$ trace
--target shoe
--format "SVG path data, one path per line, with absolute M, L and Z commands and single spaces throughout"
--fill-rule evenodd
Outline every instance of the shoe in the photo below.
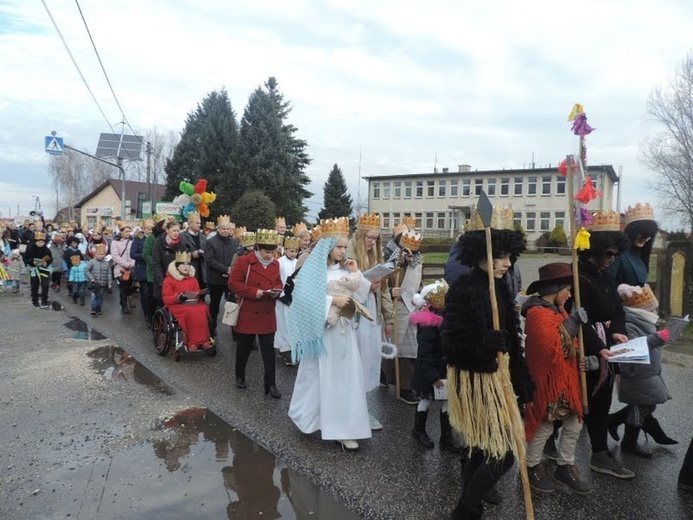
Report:
M 693 492 L 693 484 L 687 483 L 683 481 L 679 480 L 678 483 L 678 488 L 684 491 L 691 492 Z
M 369 413 L 369 419 L 370 429 L 373 431 L 382 430 L 383 427 L 379 420 Z
M 100 315 L 102 315 L 102 311 L 100 307 L 97 310 L 97 314 Z
M 50 310 L 51 306 L 47 304 L 42 304 L 40 307 L 41 309 L 46 310 Z
M 612 453 L 608 451 L 602 451 L 604 452 L 593 453 L 590 464 L 590 468 L 594 471 L 623 479 L 632 479 L 635 475 L 634 473 L 626 468 L 618 462 Z
M 78 298 L 77 297 L 73 297 L 72 300 L 74 305 L 75 303 L 75 306 L 78 302 Z
M 618 429 L 620 425 L 625 423 L 628 413 L 628 407 L 626 406 L 620 410 L 608 416 L 608 430 L 610 435 L 615 441 L 619 441 L 620 439 L 618 432 Z
M 34 303 L 32 304 L 34 308 L 39 309 L 40 309 L 40 305 L 38 303 Z
M 242 377 L 236 377 L 236 387 L 240 389 L 244 389 L 248 387 L 247 386 L 245 379 Z
M 265 388 L 265 395 L 269 394 L 272 398 L 278 399 L 281 398 L 281 394 L 278 390 L 275 385 L 269 385 L 271 386 Z
M 338 442 L 340 443 L 344 450 L 351 451 L 357 450 L 359 447 L 357 441 L 353 440 L 339 440 Z
M 495 485 L 486 494 L 483 498 L 483 502 L 484 501 L 490 504 L 495 505 L 502 503 L 502 497 L 498 491 Z
M 419 403 L 421 399 L 410 389 L 402 390 L 400 394 L 400 399 L 406 403 L 411 405 L 415 405 Z
M 451 426 L 448 413 L 440 411 L 440 428 L 441 432 L 440 441 L 440 449 L 458 454 L 462 452 L 463 448 L 462 444 L 456 436 Z
M 80 298 L 80 305 L 84 306 L 85 304 L 85 298 L 81 297 L 83 298 Z
M 671 445 L 678 444 L 678 441 L 670 438 L 666 434 L 662 429 L 657 419 L 650 414 L 646 416 L 642 426 L 642 431 L 651 436 L 655 442 L 661 445 Z
M 126 305 L 122 305 L 121 308 L 123 314 L 131 314 L 131 312 L 128 306 Z
M 380 372 L 380 380 L 379 382 L 381 387 L 388 387 L 389 385 L 388 379 L 386 374 L 382 369 Z
M 555 442 L 555 438 L 552 436 L 546 441 L 543 452 L 546 457 L 551 460 L 555 461 L 558 459 L 559 455 Z
M 90 314 L 93 316 L 96 316 L 97 313 L 96 310 L 91 310 Z
M 621 442 L 621 452 L 630 453 L 636 456 L 649 459 L 652 458 L 652 454 L 638 445 L 638 439 L 640 431 L 640 427 L 625 424 L 625 431 L 623 439 Z
M 554 473 L 554 478 L 556 482 L 576 493 L 582 495 L 586 495 L 593 492 L 593 487 L 586 481 L 581 479 L 580 473 L 575 465 L 558 465 Z
M 479 504 L 479 509 L 475 510 L 467 507 L 463 502 L 462 498 L 460 498 L 455 508 L 451 513 L 448 520 L 481 520 L 483 513 L 483 504 Z
M 428 411 L 415 411 L 415 424 L 412 430 L 412 435 L 424 448 L 429 449 L 434 448 L 434 442 L 430 438 L 426 430 L 426 424 L 428 415 Z
M 541 463 L 533 467 L 528 467 L 529 482 L 532 489 L 544 493 L 554 493 L 556 489 L 552 480 L 547 473 L 544 465 Z

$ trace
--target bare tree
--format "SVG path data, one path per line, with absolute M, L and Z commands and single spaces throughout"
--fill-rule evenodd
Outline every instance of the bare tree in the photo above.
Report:
M 659 86 L 652 93 L 648 99 L 647 106 L 648 113 L 658 122 L 664 126 L 664 130 L 646 140 L 641 154 L 644 162 L 658 177 L 658 182 L 652 184 L 652 188 L 662 200 L 666 200 L 663 213 L 693 230 L 693 53 L 689 53 L 687 57 L 679 64 L 669 85 L 665 87 Z
M 148 130 L 144 133 L 144 141 L 150 143 L 150 180 L 152 184 L 164 183 L 165 179 L 165 174 L 164 169 L 167 159 L 171 158 L 174 150 L 180 138 L 176 132 L 170 131 L 164 134 L 156 128 Z M 131 180 L 136 180 L 140 182 L 146 182 L 146 175 L 147 159 L 145 150 L 144 160 L 143 161 L 132 164 L 130 176 Z

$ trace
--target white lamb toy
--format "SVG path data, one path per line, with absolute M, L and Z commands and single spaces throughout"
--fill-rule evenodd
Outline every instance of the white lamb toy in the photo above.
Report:
M 350 297 L 360 287 L 361 281 L 361 277 L 359 273 L 350 273 L 337 280 L 332 280 L 327 283 L 327 295 L 332 296 L 345 296 Z M 328 324 L 332 326 L 336 324 L 340 316 L 341 311 L 343 316 L 343 310 L 333 304 L 330 306 L 326 320 Z

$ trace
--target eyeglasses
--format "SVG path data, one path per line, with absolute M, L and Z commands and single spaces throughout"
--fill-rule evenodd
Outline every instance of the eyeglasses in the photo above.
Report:
M 615 258 L 619 257 L 620 253 L 618 252 L 608 251 L 604 253 L 604 257 L 607 258 Z

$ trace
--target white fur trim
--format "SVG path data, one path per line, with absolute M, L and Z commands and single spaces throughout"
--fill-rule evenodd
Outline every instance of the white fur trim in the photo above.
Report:
M 397 347 L 393 343 L 389 343 L 384 340 L 381 345 L 381 359 L 394 359 L 397 355 Z
M 178 281 L 183 281 L 184 277 L 180 271 L 176 268 L 175 261 L 174 261 L 169 264 L 167 271 L 172 277 Z M 195 277 L 195 271 L 194 267 L 190 264 L 188 277 Z

